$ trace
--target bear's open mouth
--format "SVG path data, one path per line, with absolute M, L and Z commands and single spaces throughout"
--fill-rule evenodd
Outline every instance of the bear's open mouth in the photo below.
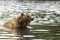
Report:
M 29 18 L 25 19 L 25 21 L 26 25 L 30 25 L 30 22 L 34 20 L 34 18 Z
M 26 22 L 26 25 L 30 25 L 30 21 L 26 20 L 25 24 Z
M 30 22 L 27 22 L 27 25 L 30 25 Z

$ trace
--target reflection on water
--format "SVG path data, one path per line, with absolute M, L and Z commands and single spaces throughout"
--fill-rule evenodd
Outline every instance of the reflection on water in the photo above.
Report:
M 49 26 L 43 25 L 45 26 L 39 25 L 32 25 L 30 26 L 34 28 L 30 30 L 32 33 L 32 35 L 24 35 L 24 37 L 32 37 L 33 39 L 34 40 L 60 40 L 60 26 Z M 1 29 L 2 32 L 0 32 L 0 39 L 7 39 L 8 37 L 9 40 L 19 38 L 17 37 L 16 37 L 12 34 L 8 34 L 7 31 L 4 31 Z
M 60 40 L 60 26 L 49 26 L 43 25 L 45 26 L 36 25 L 31 26 L 34 27 L 33 32 L 32 30 L 33 34 L 37 37 L 34 37 L 39 40 L 41 39 L 46 40 Z M 39 30 L 38 31 L 38 29 L 39 29 Z

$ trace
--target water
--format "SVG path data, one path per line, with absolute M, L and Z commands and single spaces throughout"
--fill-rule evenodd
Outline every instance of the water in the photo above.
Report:
M 0 18 L 1 20 L 0 20 L 2 24 L 6 21 L 5 20 L 7 21 L 9 19 L 15 16 L 12 16 L 15 15 L 16 16 L 20 14 L 18 13 L 25 12 L 29 12 L 33 14 L 33 16 L 35 19 L 31 24 L 38 24 L 36 25 L 40 24 L 38 25 L 43 24 L 48 24 L 59 25 L 60 23 L 60 1 L 51 1 L 41 2 L 43 1 L 38 2 L 38 3 L 33 1 L 31 2 L 24 2 L 10 1 L 0 1 L 0 15 L 1 13 Z M 1 21 L 2 19 L 4 21 Z M 14 14 L 12 14 L 12 13 L 13 13 Z M 36 22 L 37 22 L 38 23 L 36 23 Z
M 21 13 L 21 12 L 28 12 L 32 14 L 32 17 L 34 17 L 34 21 L 32 21 L 30 25 L 31 25 L 32 29 L 31 29 L 33 36 L 35 36 L 35 37 L 33 37 L 34 39 L 33 40 L 60 40 L 60 1 L 45 1 L 45 2 L 40 1 L 40 2 L 35 2 L 35 1 L 28 2 L 28 1 L 18 2 L 18 1 L 0 1 L 0 26 L 2 26 L 6 21 L 10 20 L 11 18 L 16 16 L 19 15 L 19 13 Z M 6 39 L 6 40 L 8 40 L 8 39 L 5 38 L 5 39 L 1 39 L 6 36 L 6 33 L 8 35 L 8 33 L 7 33 L 8 31 L 7 31 L 9 29 L 5 30 L 5 28 L 4 27 L 0 27 L 0 30 L 1 32 L 0 32 L 3 36 L 0 36 L 0 40 L 5 40 Z M 9 40 L 15 40 L 15 37 L 11 39 L 8 36 Z M 41 25 L 43 25 L 41 26 Z M 3 34 L 4 34 L 4 35 Z M 10 35 L 10 34 L 9 35 Z M 5 36 L 4 35 L 5 35 Z M 31 36 L 30 36 L 31 37 Z

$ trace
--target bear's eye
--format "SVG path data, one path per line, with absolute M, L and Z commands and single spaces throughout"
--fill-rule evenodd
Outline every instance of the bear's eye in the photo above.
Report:
M 27 17 L 29 17 L 28 15 Z

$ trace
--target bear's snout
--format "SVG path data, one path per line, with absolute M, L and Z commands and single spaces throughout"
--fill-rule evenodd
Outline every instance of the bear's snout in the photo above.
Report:
M 34 19 L 35 18 L 31 18 L 32 22 Z

